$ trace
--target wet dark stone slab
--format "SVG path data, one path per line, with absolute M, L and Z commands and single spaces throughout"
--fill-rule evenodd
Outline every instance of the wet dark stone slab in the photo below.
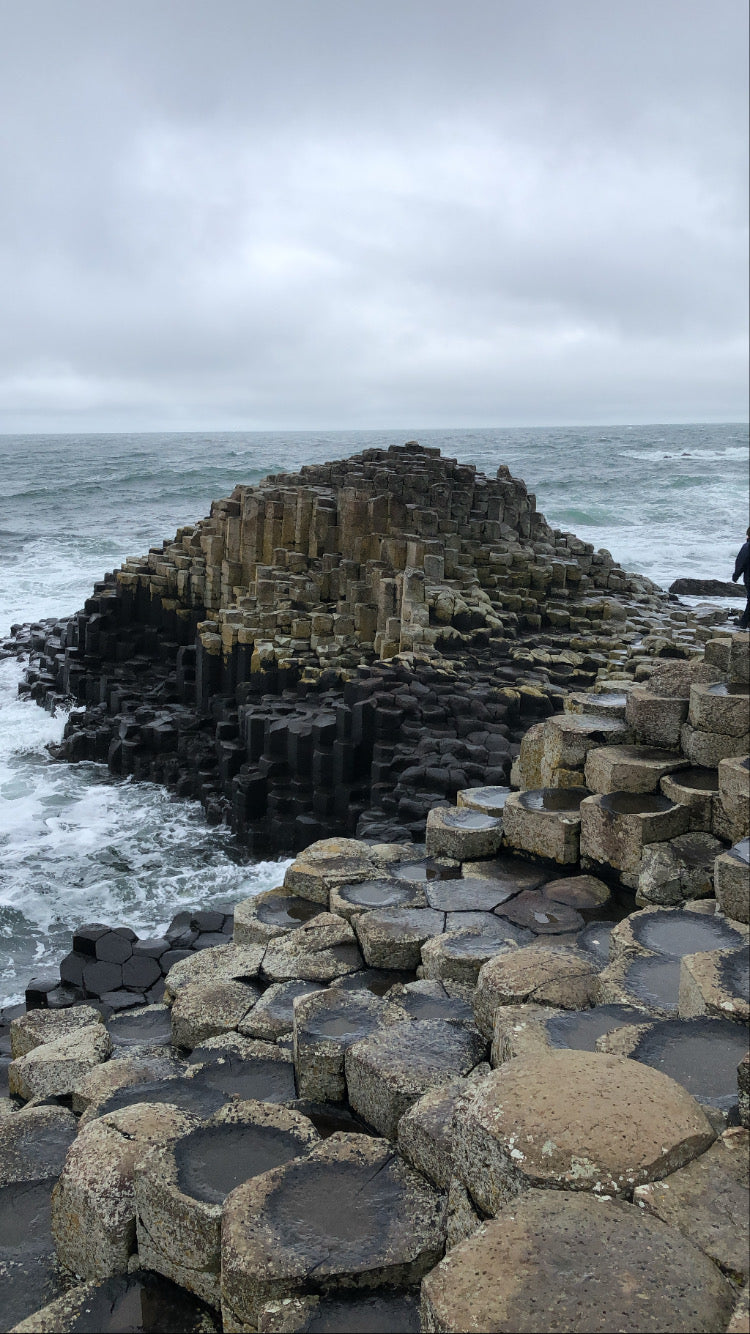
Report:
M 566 1011 L 548 1019 L 545 1026 L 551 1045 L 556 1048 L 595 1051 L 598 1038 L 616 1028 L 643 1022 L 644 1018 L 643 1012 L 627 1005 L 608 1004 L 581 1011 Z
M 524 891 L 509 902 L 496 910 L 498 916 L 521 927 L 527 928 L 536 935 L 556 935 L 577 931 L 584 926 L 584 919 L 576 909 L 563 903 L 552 901 L 542 891 Z
M 532 932 L 497 915 L 489 914 L 461 914 L 461 923 L 456 917 L 456 924 L 451 923 L 451 931 L 461 931 L 460 943 L 456 940 L 455 949 L 452 941 L 446 938 L 444 949 L 446 956 L 473 954 L 481 955 L 493 942 L 512 941 L 519 945 L 531 944 L 534 938 Z
M 609 939 L 616 922 L 609 920 L 604 920 L 591 923 L 578 933 L 577 942 L 578 947 L 586 951 L 605 964 L 609 961 Z
M 655 1022 L 641 1038 L 631 1054 L 631 1058 L 650 1065 L 677 1080 L 699 1101 L 730 1111 L 738 1101 L 737 1067 L 748 1046 L 747 1034 L 744 1027 L 730 1021 L 703 1016 L 689 1019 L 671 1019 Z
M 591 795 L 589 789 L 582 787 L 570 788 L 544 788 L 522 792 L 519 798 L 521 805 L 527 810 L 539 810 L 555 813 L 570 813 L 579 811 L 581 801 Z
M 364 989 L 378 996 L 384 996 L 395 985 L 413 980 L 416 976 L 414 972 L 392 969 L 366 968 L 356 973 L 344 976 L 335 980 L 331 985 L 333 989 L 352 992 Z
M 9 1096 L 9 1073 L 10 1057 L 6 1056 L 0 1056 L 0 1097 L 5 1097 Z
M 730 994 L 746 1001 L 750 1001 L 750 963 L 746 950 L 737 950 L 722 957 L 719 966 L 719 971 L 722 984 Z
M 667 911 L 633 916 L 631 927 L 634 938 L 647 948 L 675 958 L 688 954 L 720 949 L 735 949 L 745 945 L 744 937 L 719 918 L 700 913 L 678 910 Z
M 202 1068 L 197 1070 L 190 1082 L 200 1084 L 207 1091 L 213 1091 L 224 1096 L 223 1101 L 231 1097 L 235 1097 L 273 1102 L 285 1102 L 296 1097 L 296 1091 L 293 1065 L 289 1062 L 256 1057 L 246 1060 L 238 1056 L 214 1050 L 200 1058 L 207 1062 Z M 192 1053 L 193 1061 L 200 1048 Z
M 347 902 L 366 909 L 386 907 L 407 907 L 413 903 L 421 904 L 423 900 L 420 892 L 406 881 L 393 879 L 381 879 L 340 886 L 338 894 Z
M 497 829 L 501 823 L 499 819 L 468 808 L 457 808 L 444 811 L 442 817 L 445 825 L 451 828 L 480 831 Z
M 119 1089 L 103 1102 L 97 1111 L 100 1116 L 140 1102 L 155 1102 L 172 1104 L 202 1117 L 209 1117 L 228 1102 L 230 1096 L 198 1076 L 189 1080 L 183 1077 L 156 1081 L 149 1081 Z
M 196 1297 L 167 1279 L 150 1271 L 138 1270 L 131 1274 L 110 1278 L 88 1290 L 82 1309 L 65 1327 L 66 1334 L 175 1334 L 220 1334 L 221 1326 L 218 1314 Z
M 50 1199 L 56 1178 L 52 1177 L 42 1182 L 13 1184 L 0 1188 L 0 1288 L 2 1292 L 2 1328 L 8 1329 L 60 1295 L 62 1286 L 55 1267 L 55 1252 L 51 1232 Z
M 644 815 L 660 813 L 673 809 L 675 804 L 665 796 L 657 794 L 618 791 L 601 796 L 601 805 L 606 809 L 620 815 Z
M 306 1334 L 420 1334 L 419 1292 L 400 1293 L 383 1290 L 372 1293 L 347 1297 L 325 1297 L 314 1307 L 306 1320 L 298 1329 Z
M 698 791 L 705 791 L 718 792 L 718 771 L 696 766 L 682 769 L 672 776 L 681 786 Z
M 501 855 L 491 859 L 469 865 L 481 866 L 481 877 L 490 879 L 508 891 L 507 897 L 522 891 L 537 888 L 559 871 L 553 872 L 538 865 L 510 856 Z M 473 872 L 465 871 L 465 879 Z
M 256 911 L 258 920 L 269 925 L 290 926 L 296 926 L 313 918 L 324 910 L 320 904 L 292 895 L 277 894 L 269 897 L 258 904 Z
M 20 1115 L 13 1115 L 0 1121 L 0 1183 L 42 1181 L 50 1177 L 57 1177 L 62 1170 L 67 1152 L 77 1135 L 77 1124 L 69 1111 L 51 1106 L 37 1108 Z
M 680 958 L 664 955 L 636 957 L 625 973 L 625 983 L 628 992 L 649 1006 L 656 1006 L 663 1009 L 676 1012 L 678 1006 L 680 967 Z
M 364 1000 L 358 1003 L 356 992 L 341 992 L 337 998 L 335 991 L 330 997 L 326 997 L 326 1008 L 314 1009 L 300 1022 L 295 1026 L 298 1036 L 314 1042 L 320 1039 L 347 1039 L 349 1043 L 370 1032 L 379 1022 L 380 1010 L 374 1010 L 372 1001 L 367 1005 Z
M 450 879 L 456 876 L 456 867 L 446 867 L 429 858 L 418 861 L 397 864 L 393 868 L 393 874 L 396 878 L 419 883 L 427 881 Z
M 222 1203 L 228 1193 L 242 1182 L 289 1161 L 300 1154 L 299 1138 L 273 1126 L 258 1125 L 227 1124 L 200 1128 L 178 1140 L 175 1150 L 179 1189 L 184 1193 L 211 1204 Z
M 521 891 L 518 887 L 504 884 L 497 880 L 468 877 L 446 880 L 429 885 L 426 891 L 427 900 L 430 908 L 447 912 L 482 911 L 490 912 Z
M 440 982 L 420 983 L 421 989 L 405 989 L 394 996 L 394 1000 L 404 1009 L 412 1020 L 430 1020 L 437 1019 L 463 1023 L 474 1023 L 473 1009 L 469 1002 L 451 997 L 445 990 Z
M 115 1047 L 128 1047 L 144 1044 L 151 1046 L 159 1046 L 168 1045 L 171 1040 L 171 1018 L 169 1008 L 156 1009 L 143 1011 L 137 1014 L 125 1012 L 114 1015 L 107 1021 L 107 1027 Z
M 289 1107 L 308 1117 L 323 1140 L 335 1134 L 341 1133 L 360 1134 L 373 1138 L 377 1133 L 347 1107 L 341 1104 L 317 1102 L 306 1099 L 296 1099 Z

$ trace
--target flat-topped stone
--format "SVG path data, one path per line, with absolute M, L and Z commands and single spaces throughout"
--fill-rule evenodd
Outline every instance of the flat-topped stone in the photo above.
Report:
M 233 935 L 234 943 L 242 945 L 264 942 L 293 930 L 316 916 L 322 909 L 321 905 L 292 894 L 286 894 L 278 889 L 272 889 L 241 901 L 235 905 Z
M 610 937 L 610 957 L 615 960 L 626 954 L 653 952 L 679 959 L 684 955 L 720 949 L 739 949 L 746 945 L 746 937 L 721 917 L 679 908 L 658 907 L 654 906 L 632 913 L 617 924 Z
M 136 1206 L 134 1180 L 135 1161 L 151 1146 L 185 1133 L 198 1124 L 196 1116 L 168 1105 L 140 1103 L 105 1116 L 83 1127 L 67 1156 L 63 1170 L 52 1194 L 52 1227 L 58 1258 L 65 1268 L 88 1281 L 126 1272 L 130 1257 L 136 1248 Z
M 539 943 L 531 945 L 496 956 L 484 965 L 479 975 L 474 1000 L 475 1018 L 480 1031 L 489 1039 L 493 1036 L 495 1013 L 500 1006 L 530 1003 L 572 1009 L 583 1009 L 595 1004 L 598 998 L 599 967 L 594 957 L 576 949 L 553 947 Z
M 233 1033 L 208 1040 L 193 1052 L 190 1060 L 194 1063 L 188 1074 L 189 1081 L 221 1096 L 223 1101 L 233 1098 L 278 1103 L 288 1102 L 295 1097 L 295 1080 L 291 1052 L 270 1042 L 247 1038 Z
M 24 1100 L 69 1095 L 78 1081 L 92 1068 L 108 1058 L 112 1050 L 112 1043 L 108 1032 L 102 1023 L 90 1023 L 81 1028 L 75 1028 L 59 1038 L 35 1047 L 24 1055 L 12 1061 L 9 1067 L 9 1093 Z
M 155 1330 L 179 1330 L 184 1334 L 221 1334 L 218 1314 L 191 1294 L 160 1276 L 146 1271 L 134 1270 L 130 1273 L 77 1286 L 14 1326 L 15 1334 L 100 1334 L 105 1329 L 113 1334 L 148 1334 Z
M 490 912 L 521 891 L 516 885 L 511 886 L 502 880 L 485 877 L 473 876 L 462 878 L 441 880 L 430 882 L 425 886 L 426 901 L 432 909 L 444 912 Z
M 552 876 L 547 868 L 508 854 L 501 854 L 491 859 L 479 861 L 466 861 L 462 864 L 460 873 L 465 878 L 484 878 L 493 880 L 506 892 L 506 898 L 525 889 L 533 889 L 538 887 Z
M 624 872 L 638 872 L 644 845 L 669 839 L 686 832 L 690 824 L 688 808 L 672 803 L 662 794 L 646 794 L 626 792 L 590 796 L 580 804 L 581 820 L 580 847 L 583 864 L 602 863 Z
M 474 1016 L 472 1007 L 468 1000 L 450 994 L 442 982 L 436 979 L 421 979 L 408 983 L 395 985 L 388 992 L 386 998 L 388 1009 L 394 1018 L 401 1019 L 405 1013 L 408 1018 L 415 1020 L 425 1020 L 438 1019 L 474 1026 Z
M 612 1051 L 660 1070 L 678 1082 L 692 1094 L 697 1101 L 729 1113 L 737 1107 L 738 1094 L 736 1073 L 738 1063 L 747 1049 L 747 1036 L 742 1027 L 723 1018 L 699 1017 L 684 1020 L 676 1016 L 649 1023 L 639 1023 L 602 1036 L 597 1045 L 599 1051 Z
M 507 846 L 563 864 L 578 862 L 580 834 L 580 803 L 589 794 L 588 789 L 581 787 L 559 788 L 546 788 L 512 794 L 507 800 L 503 818 L 504 838 Z
M 670 1018 L 677 1015 L 680 978 L 680 959 L 662 954 L 643 953 L 634 955 L 623 955 L 607 965 L 600 974 L 599 985 L 599 1003 L 630 1005 L 650 1011 L 652 1017 Z
M 723 813 L 729 825 L 729 833 L 732 844 L 738 842 L 750 833 L 750 758 L 737 756 L 721 760 L 718 767 L 718 779 L 719 799 Z
M 433 807 L 428 813 L 426 828 L 426 847 L 429 855 L 435 857 L 443 856 L 463 861 L 470 858 L 491 857 L 500 849 L 503 833 L 503 820 L 473 809 Z
M 465 1076 L 485 1057 L 486 1044 L 477 1032 L 447 1021 L 438 1019 L 398 1022 L 377 1031 L 348 1048 L 346 1055 L 346 1078 L 349 1101 L 353 1109 L 383 1135 L 395 1140 L 399 1119 L 429 1088 L 450 1082 L 456 1075 Z
M 539 770 L 542 786 L 559 786 L 576 785 L 576 779 L 568 780 L 567 775 L 580 773 L 582 779 L 586 755 L 590 749 L 602 745 L 626 743 L 631 739 L 627 724 L 621 719 L 586 713 L 579 714 L 565 712 L 546 719 L 543 726 L 543 746 Z
M 432 937 L 441 934 L 445 925 L 445 914 L 430 908 L 413 908 L 393 907 L 360 914 L 354 921 L 355 930 L 364 959 L 369 966 L 413 971 L 420 965 L 422 945 Z
M 521 927 L 527 928 L 537 936 L 558 935 L 576 931 L 583 927 L 584 920 L 580 913 L 573 907 L 548 897 L 546 885 L 543 891 L 525 891 L 496 910 L 498 916 Z
M 620 1057 L 588 1052 L 566 1050 L 512 1060 L 500 1066 L 469 1090 L 455 1111 L 453 1144 L 454 1170 L 484 1213 L 492 1214 L 524 1190 L 540 1186 L 630 1197 L 635 1185 L 662 1178 L 703 1152 L 716 1136 L 702 1108 L 678 1083 L 656 1070 Z
M 635 1202 L 691 1240 L 736 1284 L 741 1285 L 748 1280 L 748 1256 L 750 1252 L 748 1230 L 748 1131 L 736 1127 L 726 1131 L 704 1154 L 661 1181 L 639 1186 L 634 1195 Z
M 33 1009 L 14 1019 L 10 1026 L 10 1051 L 13 1058 L 19 1058 L 34 1049 L 67 1036 L 90 1025 L 103 1023 L 103 1016 L 97 1009 L 88 1005 L 82 1005 L 63 1010 Z
M 168 1006 L 161 1004 L 155 1004 L 114 1014 L 107 1019 L 107 1027 L 115 1049 L 119 1052 L 142 1047 L 151 1048 L 168 1045 L 171 1041 L 171 1014 Z
M 456 797 L 457 807 L 474 810 L 486 815 L 497 818 L 501 817 L 507 798 L 510 794 L 512 788 L 503 786 L 488 786 L 465 789 L 458 792 Z
M 320 1140 L 310 1121 L 298 1112 L 247 1100 L 221 1110 L 201 1126 L 191 1128 L 170 1143 L 153 1148 L 140 1158 L 134 1174 L 138 1216 L 138 1247 L 141 1264 L 183 1286 L 212 1305 L 220 1305 L 220 1264 L 221 1218 L 223 1201 L 238 1185 L 309 1152 Z
M 515 1057 L 531 1056 L 559 1049 L 596 1051 L 599 1038 L 615 1029 L 650 1019 L 650 1015 L 631 1006 L 612 1004 L 597 1005 L 589 1009 L 568 1011 L 530 1004 L 518 1006 L 501 1007 L 496 1012 L 490 1063 L 496 1067 Z
M 242 1185 L 225 1201 L 222 1237 L 222 1309 L 226 1328 L 257 1327 L 258 1314 L 267 1302 L 323 1289 L 331 1295 L 346 1289 L 404 1288 L 417 1282 L 442 1255 L 444 1232 L 444 1201 L 422 1176 L 402 1162 L 389 1144 L 361 1136 L 336 1134 L 303 1159 L 275 1169 Z
M 0 1186 L 21 1182 L 41 1181 L 58 1175 L 62 1169 L 68 1149 L 75 1139 L 77 1131 L 76 1119 L 67 1108 L 52 1105 L 25 1108 L 0 1120 Z
M 691 685 L 688 720 L 692 727 L 711 733 L 721 733 L 736 737 L 744 737 L 748 735 L 750 719 L 750 690 L 747 685 L 739 682 L 695 683 Z
M 346 1085 L 344 1064 L 346 1051 L 355 1042 L 383 1023 L 386 1001 L 365 990 L 351 992 L 329 989 L 297 1000 L 294 1009 L 294 1059 L 299 1097 L 320 1101 L 343 1101 L 346 1095 Z
M 424 977 L 459 983 L 471 987 L 475 985 L 481 969 L 487 961 L 533 939 L 531 931 L 491 914 L 448 914 L 448 915 L 450 929 L 440 936 L 433 937 L 422 946 L 422 973 Z
M 229 944 L 194 952 L 174 963 L 165 979 L 165 997 L 167 1001 L 173 1000 L 181 988 L 190 984 L 200 983 L 204 984 L 225 981 L 254 982 L 258 977 L 266 946 L 262 943 L 245 945 Z
M 382 878 L 332 887 L 330 891 L 330 910 L 350 921 L 358 914 L 379 909 L 398 908 L 422 908 L 428 906 L 424 890 L 421 885 L 394 878 Z
M 263 961 L 263 973 L 268 980 L 276 982 L 296 979 L 328 982 L 339 976 L 354 972 L 363 967 L 363 960 L 351 925 L 334 914 L 325 911 L 293 932 L 269 943 Z
M 652 685 L 635 685 L 628 695 L 625 711 L 625 717 L 639 741 L 645 745 L 673 750 L 679 748 L 681 727 L 687 719 L 688 703 L 687 694 L 683 697 L 657 694 Z
M 298 998 L 324 990 L 325 983 L 299 980 L 293 980 L 288 982 L 271 984 L 238 1027 L 238 1033 L 243 1036 L 274 1042 L 279 1038 L 291 1033 L 293 1028 L 294 1012 L 294 1003 Z
M 698 1246 L 664 1223 L 621 1201 L 598 1200 L 586 1195 L 532 1190 L 511 1203 L 477 1233 L 453 1249 L 422 1283 L 422 1328 L 430 1334 L 460 1334 L 467 1330 L 491 1330 L 501 1334 L 532 1334 L 542 1328 L 550 1334 L 567 1334 L 571 1331 L 605 1334 L 615 1329 L 624 1334 L 707 1334 L 725 1328 L 734 1304 L 734 1289 Z
M 750 963 L 746 946 L 735 949 L 706 951 L 682 956 L 680 973 L 678 1006 L 681 1018 L 690 1018 L 705 1014 L 714 1017 L 722 1017 L 746 1026 L 750 1023 Z
M 173 1045 L 191 1050 L 207 1039 L 236 1029 L 252 1008 L 261 994 L 261 988 L 253 983 L 227 980 L 203 983 L 197 982 L 188 984 L 180 988 L 173 1004 L 171 1013 L 172 1039 Z
M 725 915 L 733 920 L 747 924 L 750 922 L 750 838 L 746 837 L 716 858 L 714 880 L 717 901 L 720 909 Z
M 666 775 L 660 781 L 660 791 L 671 801 L 689 808 L 690 830 L 709 832 L 713 829 L 715 809 L 718 790 L 718 776 L 716 770 L 692 765 L 688 767 Z
M 358 840 L 342 838 L 331 838 L 315 842 L 298 855 L 291 867 L 285 872 L 284 887 L 288 892 L 328 907 L 329 891 L 333 885 L 371 879 L 384 872 L 385 867 L 399 861 L 400 851 L 391 847 L 389 853 L 384 845 L 378 854 L 366 844 Z
M 658 788 L 660 781 L 665 775 L 688 767 L 688 763 L 679 753 L 650 746 L 618 745 L 593 749 L 586 755 L 585 772 L 586 785 L 592 793 L 604 794 L 621 791 L 640 792 L 653 792 Z

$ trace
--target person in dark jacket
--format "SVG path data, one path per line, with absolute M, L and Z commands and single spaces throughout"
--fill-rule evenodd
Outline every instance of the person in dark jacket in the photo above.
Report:
M 737 582 L 741 576 L 746 587 L 747 601 L 746 606 L 738 624 L 738 628 L 743 629 L 750 628 L 750 528 L 747 528 L 747 539 L 738 553 L 732 578 L 733 582 Z

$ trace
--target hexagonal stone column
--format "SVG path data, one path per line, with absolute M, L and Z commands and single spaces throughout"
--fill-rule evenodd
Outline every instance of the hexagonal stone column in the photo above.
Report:
M 179 1284 L 216 1307 L 220 1304 L 220 1240 L 222 1207 L 226 1197 L 240 1185 L 310 1151 L 320 1140 L 310 1121 L 298 1112 L 250 1100 L 224 1108 L 212 1118 L 168 1144 L 152 1149 L 137 1163 L 135 1175 L 138 1245 L 141 1264 Z
M 451 809 L 435 807 L 428 813 L 426 829 L 426 848 L 429 856 L 454 858 L 459 861 L 475 858 L 491 857 L 500 849 L 502 841 L 503 820 L 469 808 Z
M 622 745 L 596 748 L 586 755 L 585 772 L 586 784 L 591 793 L 603 794 L 621 791 L 636 792 L 654 792 L 659 786 L 660 780 L 666 775 L 688 767 L 688 762 L 679 753 L 654 747 Z
M 90 1025 L 103 1023 L 103 1017 L 99 1011 L 88 1005 L 81 1005 L 62 1010 L 32 1009 L 12 1021 L 10 1028 L 10 1050 L 13 1058 L 21 1057 L 35 1048 L 68 1036 L 77 1031 Z
M 680 1085 L 655 1069 L 615 1056 L 579 1051 L 561 1051 L 509 1061 L 484 1078 L 466 1095 L 455 1115 L 453 1145 L 454 1171 L 484 1213 L 493 1214 L 513 1197 L 532 1187 L 590 1191 L 596 1194 L 631 1196 L 635 1185 L 662 1178 L 706 1150 L 716 1135 L 702 1108 Z
M 35 1047 L 24 1055 L 12 1061 L 9 1067 L 9 1086 L 11 1094 L 26 1100 L 36 1097 L 46 1098 L 71 1094 L 76 1084 L 95 1066 L 107 1059 L 113 1049 L 109 1034 L 102 1023 L 90 1023 L 54 1040 Z
M 617 793 L 587 797 L 581 804 L 581 857 L 585 862 L 603 863 L 624 872 L 637 873 L 644 845 L 669 839 L 686 832 L 690 822 L 687 808 L 674 804 L 661 794 Z
M 621 719 L 585 714 L 564 713 L 546 719 L 543 725 L 541 758 L 539 769 L 541 787 L 579 786 L 583 784 L 585 758 L 588 751 L 597 746 L 627 743 L 631 738 L 628 726 Z
M 684 955 L 681 960 L 678 1007 L 681 1018 L 689 1018 L 707 1014 L 714 1017 L 725 1017 L 745 1026 L 750 1023 L 750 966 L 746 947 L 736 949 L 716 950 Z
M 750 758 L 737 756 L 719 761 L 718 773 L 719 798 L 731 830 L 731 842 L 737 842 L 750 834 Z
M 511 847 L 564 864 L 577 863 L 579 856 L 580 824 L 580 804 L 589 794 L 588 788 L 576 787 L 548 788 L 511 794 L 506 803 L 503 818 L 505 842 Z
M 353 930 L 349 923 L 329 912 L 322 912 L 319 916 L 306 923 L 297 930 L 270 942 L 263 959 L 263 972 L 270 981 L 277 982 L 297 979 L 326 982 L 359 970 L 364 964 Z
M 299 1096 L 316 1102 L 341 1101 L 346 1097 L 345 1055 L 350 1045 L 367 1035 L 383 1021 L 386 1004 L 383 999 L 365 990 L 348 992 L 337 989 L 329 989 L 299 999 L 294 1006 L 294 1058 Z
M 688 699 L 660 695 L 646 686 L 636 686 L 629 691 L 625 711 L 626 718 L 639 740 L 646 745 L 674 750 L 679 747 L 681 727 L 688 717 Z
M 671 801 L 688 807 L 690 814 L 690 830 L 711 833 L 714 827 L 715 810 L 718 799 L 718 780 L 716 770 L 692 766 L 665 776 L 660 783 L 660 791 Z
M 464 1076 L 485 1058 L 486 1046 L 480 1034 L 445 1020 L 418 1020 L 395 1023 L 355 1043 L 346 1053 L 346 1079 L 350 1106 L 382 1135 L 395 1140 L 399 1120 L 406 1110 L 431 1087 L 447 1083 L 457 1075 Z
M 430 1334 L 460 1334 L 468 1329 L 510 1334 L 542 1328 L 552 1334 L 580 1330 L 600 1334 L 616 1329 L 626 1334 L 705 1334 L 726 1328 L 734 1302 L 734 1289 L 703 1252 L 676 1230 L 622 1202 L 597 1200 L 585 1195 L 532 1190 L 509 1206 L 475 1235 L 453 1248 L 422 1284 L 422 1328 Z
M 261 993 L 260 987 L 255 984 L 228 980 L 218 980 L 214 982 L 189 984 L 181 988 L 175 999 L 171 1012 L 172 1032 L 172 1041 L 175 1046 L 191 1050 L 209 1038 L 235 1030 L 255 1004 Z
M 141 1103 L 95 1120 L 83 1128 L 68 1153 L 64 1167 L 52 1195 L 52 1228 L 59 1260 L 65 1268 L 87 1280 L 102 1279 L 127 1270 L 130 1256 L 136 1250 L 136 1211 L 134 1177 L 135 1160 L 151 1146 L 186 1132 L 197 1124 L 197 1118 L 168 1104 L 152 1105 Z
M 445 923 L 445 913 L 428 908 L 411 908 L 396 907 L 380 909 L 358 915 L 354 922 L 355 930 L 366 963 L 372 967 L 414 971 L 421 963 L 421 950 L 424 943 L 432 937 L 442 933 Z
M 421 1176 L 406 1165 L 386 1142 L 355 1135 L 335 1134 L 302 1160 L 270 1171 L 235 1190 L 225 1202 L 222 1235 L 222 1310 L 226 1329 L 256 1328 L 260 1311 L 269 1302 L 319 1289 L 333 1295 L 347 1289 L 371 1290 L 386 1284 L 392 1290 L 415 1284 L 441 1257 L 444 1240 L 444 1200 Z
M 322 909 L 320 905 L 295 895 L 287 894 L 278 889 L 273 889 L 241 901 L 234 908 L 233 940 L 237 944 L 263 943 L 297 928 L 317 915 Z
M 502 1006 L 529 1003 L 571 1009 L 584 1009 L 596 1003 L 599 989 L 599 966 L 593 956 L 581 950 L 534 944 L 498 956 L 488 961 L 480 972 L 474 999 L 474 1009 L 477 1026 L 488 1039 L 492 1038 L 496 1012 Z
M 750 838 L 745 838 L 730 849 L 716 858 L 714 876 L 715 891 L 720 910 L 729 918 L 747 924 L 750 920 Z

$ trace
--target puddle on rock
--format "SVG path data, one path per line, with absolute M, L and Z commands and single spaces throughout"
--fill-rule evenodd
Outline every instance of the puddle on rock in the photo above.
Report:
M 141 1102 L 171 1104 L 200 1116 L 208 1117 L 225 1105 L 229 1096 L 195 1079 L 186 1080 L 183 1076 L 166 1080 L 145 1082 L 116 1090 L 97 1110 L 98 1117 Z
M 300 1031 L 307 1038 L 314 1040 L 318 1038 L 349 1038 L 353 1041 L 367 1034 L 377 1025 L 379 1016 L 364 1004 L 357 1003 L 355 994 L 347 993 L 338 1006 L 332 1005 L 328 1010 L 315 1013 L 302 1023 Z
M 281 1181 L 265 1199 L 264 1213 L 274 1232 L 281 1233 L 287 1243 L 302 1236 L 310 1238 L 312 1252 L 317 1254 L 320 1246 L 339 1252 L 343 1246 L 346 1252 L 356 1249 L 363 1270 L 370 1255 L 381 1255 L 394 1219 L 404 1208 L 404 1189 L 394 1169 L 394 1159 L 391 1155 L 376 1172 L 370 1162 L 341 1164 L 304 1160 L 291 1164 Z
M 577 946 L 586 951 L 605 964 L 609 961 L 609 947 L 610 935 L 616 923 L 610 920 L 593 922 L 578 933 Z
M 245 1060 L 233 1054 L 218 1053 L 217 1058 L 197 1069 L 190 1083 L 197 1083 L 208 1091 L 215 1091 L 226 1098 L 235 1097 L 272 1102 L 284 1102 L 294 1098 L 296 1094 L 293 1064 L 286 1061 L 275 1061 L 261 1057 Z
M 608 1004 L 581 1011 L 568 1011 L 547 1020 L 546 1029 L 552 1047 L 589 1051 L 595 1051 L 598 1038 L 616 1028 L 646 1021 L 650 1017 L 634 1007 L 615 1004 Z
M 300 1155 L 300 1142 L 287 1132 L 270 1126 L 221 1125 L 199 1128 L 178 1141 L 175 1150 L 179 1189 L 186 1194 L 210 1204 L 221 1204 L 229 1192 L 244 1181 L 283 1164 Z
M 450 867 L 444 866 L 431 859 L 426 859 L 422 861 L 400 864 L 394 867 L 394 874 L 397 878 L 419 883 L 426 880 L 442 880 L 454 878 L 457 872 L 457 866 Z
M 107 1278 L 87 1295 L 83 1310 L 67 1327 L 71 1334 L 173 1334 L 177 1329 L 183 1334 L 220 1334 L 221 1326 L 218 1314 L 199 1299 L 165 1278 L 150 1271 L 137 1270 L 131 1274 Z
M 674 808 L 674 803 L 664 795 L 619 791 L 613 793 L 605 794 L 601 799 L 601 806 L 617 815 L 645 815 L 665 812 Z
M 693 790 L 718 792 L 718 771 L 694 766 L 676 772 L 670 775 L 671 779 L 680 786 Z
M 639 1041 L 630 1057 L 660 1070 L 680 1083 L 699 1101 L 729 1111 L 738 1102 L 737 1065 L 747 1050 L 747 1034 L 744 1026 L 731 1021 L 703 1016 L 690 1019 L 669 1019 L 654 1023 Z
M 667 1010 L 677 1011 L 679 989 L 680 959 L 665 955 L 636 957 L 628 968 L 625 977 L 625 984 L 627 991 L 647 1005 Z
M 344 976 L 329 984 L 332 989 L 353 992 L 360 990 L 366 990 L 377 996 L 384 996 L 394 985 L 415 980 L 416 974 L 412 971 L 370 968 L 365 968 L 355 973 Z
M 420 1334 L 419 1294 L 383 1291 L 365 1295 L 335 1297 L 331 1296 L 323 1297 L 313 1309 L 304 1324 L 297 1327 L 306 1334 L 413 1334 Z
M 633 937 L 646 947 L 674 958 L 704 951 L 739 948 L 745 944 L 744 938 L 719 918 L 700 913 L 678 910 L 650 913 L 642 917 L 634 916 L 631 926 Z
M 287 926 L 307 922 L 324 911 L 322 905 L 313 902 L 293 895 L 278 895 L 258 904 L 256 913 L 258 921 L 270 925 Z
M 345 901 L 366 908 L 404 906 L 409 904 L 419 897 L 418 892 L 403 882 L 392 880 L 375 880 L 340 886 L 338 892 Z
M 465 1023 L 474 1021 L 473 1009 L 469 1002 L 453 998 L 446 994 L 442 997 L 413 991 L 397 997 L 397 1002 L 413 1020 L 430 1020 L 437 1019 Z
M 560 813 L 573 814 L 580 811 L 580 802 L 592 794 L 586 787 L 572 787 L 570 788 L 547 788 L 526 791 L 520 794 L 520 803 L 526 810 L 540 810 L 553 813 Z
M 453 828 L 472 830 L 492 830 L 500 827 L 500 822 L 497 818 L 466 808 L 458 808 L 444 811 L 442 817 L 444 825 Z
M 750 699 L 750 692 L 744 684 L 737 682 L 729 683 L 716 683 L 709 685 L 707 693 L 715 696 L 732 697 L 744 697 Z

